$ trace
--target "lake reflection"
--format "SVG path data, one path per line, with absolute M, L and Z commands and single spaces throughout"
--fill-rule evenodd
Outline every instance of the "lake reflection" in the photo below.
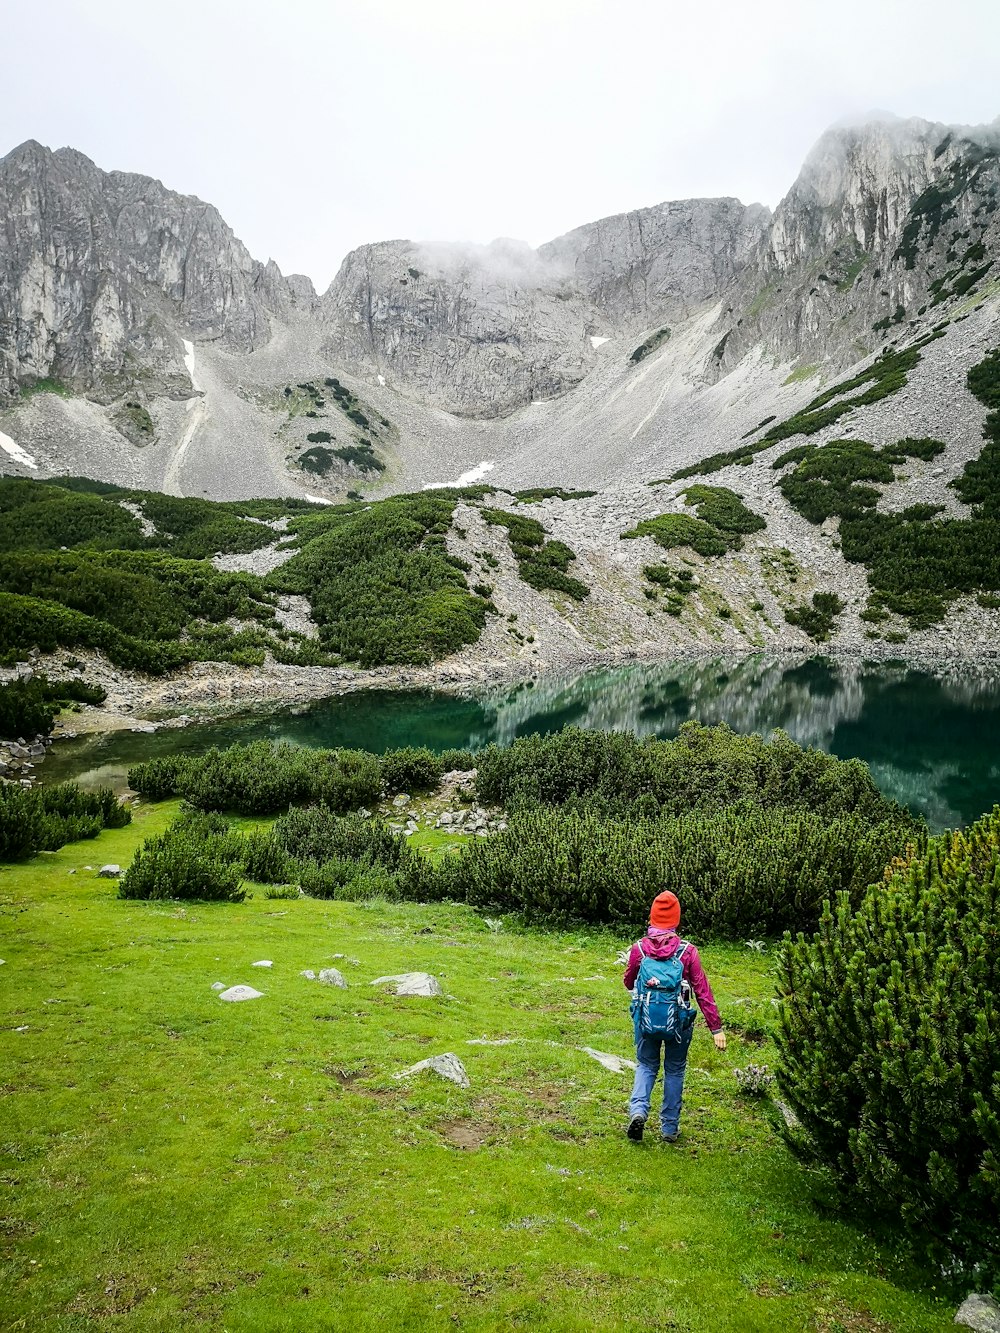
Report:
M 488 688 L 463 697 L 426 691 L 364 691 L 323 700 L 310 707 L 148 735 L 124 733 L 61 745 L 43 766 L 46 781 L 66 778 L 122 784 L 127 765 L 155 754 L 197 753 L 208 746 L 265 738 L 315 746 L 345 745 L 379 751 L 404 745 L 477 749 L 493 741 L 506 745 L 519 736 L 574 725 L 671 737 L 685 721 L 725 722 L 738 731 L 767 733 L 781 727 L 802 745 L 815 745 L 840 756 L 865 759 L 883 791 L 924 814 L 935 829 L 970 822 L 1000 799 L 1000 674 L 962 667 L 936 668 L 818 658 L 795 661 L 759 657 L 750 659 L 644 664 L 541 677 L 518 685 Z

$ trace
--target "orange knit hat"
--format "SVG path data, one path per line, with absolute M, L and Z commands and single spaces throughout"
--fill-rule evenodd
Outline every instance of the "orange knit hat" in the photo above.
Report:
M 669 891 L 664 891 L 655 898 L 652 904 L 650 912 L 650 926 L 666 929 L 675 929 L 679 926 L 681 912 L 679 900 L 675 894 Z

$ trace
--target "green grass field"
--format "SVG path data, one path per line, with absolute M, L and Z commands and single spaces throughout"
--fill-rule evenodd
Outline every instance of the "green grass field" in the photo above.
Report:
M 261 889 L 243 906 L 119 902 L 115 886 L 83 867 L 127 861 L 139 840 L 163 828 L 177 805 L 139 806 L 134 825 L 0 871 L 0 1031 L 1 1328 L 8 1330 L 228 1330 L 491 1329 L 624 1330 L 647 1325 L 676 1330 L 929 1330 L 949 1328 L 954 1304 L 937 1298 L 929 1269 L 910 1269 L 885 1245 L 814 1208 L 803 1173 L 782 1144 L 772 1106 L 739 1096 L 732 1067 L 774 1060 L 764 1029 L 772 1022 L 770 957 L 733 945 L 702 950 L 732 1041 L 722 1056 L 700 1023 L 691 1056 L 680 1145 L 630 1144 L 623 1135 L 629 1076 L 610 1074 L 576 1047 L 631 1054 L 630 1029 L 615 953 L 629 941 L 604 935 L 493 929 L 466 907 L 268 900 Z M 377 975 L 424 969 L 440 977 L 445 999 L 399 999 L 367 984 Z M 466 1091 L 427 1073 L 402 1081 L 392 1075 L 421 1059 L 448 1050 L 463 1060 L 472 1083 Z M 234 1006 L 218 1001 L 212 982 L 255 984 L 265 998 Z M 326 988 L 298 973 L 337 965 L 350 988 Z M 506 1045 L 469 1045 L 473 1038 L 513 1039 Z

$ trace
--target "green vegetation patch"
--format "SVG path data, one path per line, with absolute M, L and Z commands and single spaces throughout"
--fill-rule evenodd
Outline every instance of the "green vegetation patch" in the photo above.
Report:
M 453 904 L 384 903 L 376 890 L 360 903 L 280 896 L 281 889 L 255 885 L 239 905 L 125 900 L 83 865 L 130 861 L 137 845 L 164 832 L 177 807 L 139 805 L 134 823 L 0 873 L 5 904 L 4 1085 L 5 1264 L 0 1299 L 6 1322 L 26 1328 L 253 1329 L 495 1328 L 614 1329 L 649 1321 L 649 1293 L 635 1275 L 672 1269 L 656 1306 L 662 1324 L 737 1328 L 885 1327 L 932 1333 L 949 1325 L 956 1303 L 942 1300 L 937 1270 L 900 1258 L 897 1226 L 875 1236 L 818 1210 L 768 1102 L 741 1094 L 733 1071 L 774 1062 L 773 953 L 696 940 L 730 1034 L 728 1052 L 718 1053 L 700 1022 L 691 1048 L 681 1145 L 631 1147 L 621 1133 L 630 1074 L 608 1074 L 576 1047 L 631 1055 L 631 1028 L 615 955 L 644 929 L 644 915 L 619 931 L 536 931 Z M 438 975 L 447 997 L 404 1001 L 368 984 L 380 975 L 410 968 Z M 460 1055 L 473 1085 L 467 1091 L 428 1074 L 393 1078 L 423 1058 L 448 1050 Z M 221 1004 L 210 989 L 214 981 L 254 983 L 265 997 L 245 1004 Z M 329 965 L 335 951 L 349 989 L 322 986 L 298 974 Z M 670 1206 L 650 1211 L 649 1170 Z M 507 1045 L 467 1045 L 473 1036 Z
M 622 539 L 633 539 L 649 535 L 667 550 L 686 546 L 706 557 L 725 555 L 727 551 L 741 549 L 744 535 L 765 529 L 767 522 L 747 507 L 736 493 L 727 488 L 695 485 L 684 492 L 687 502 L 695 508 L 698 516 L 670 513 L 643 520 L 632 530 L 622 534 Z
M 535 487 L 513 493 L 516 499 L 522 503 L 534 503 L 551 498 L 566 500 L 584 499 L 594 496 L 598 492 L 591 490 L 576 490 L 559 487 Z
M 730 549 L 729 542 L 714 526 L 700 519 L 685 514 L 669 513 L 641 521 L 631 531 L 620 534 L 624 541 L 646 536 L 652 537 L 659 545 L 668 550 L 680 547 L 689 547 L 701 555 L 707 557 L 724 555 Z
M 51 732 L 56 718 L 65 706 L 74 703 L 98 705 L 106 700 L 106 691 L 100 686 L 92 685 L 77 677 L 59 681 L 51 681 L 44 675 L 33 675 L 29 677 L 19 677 L 0 685 L 0 739 L 12 740 Z
M 785 610 L 785 621 L 800 628 L 817 643 L 828 641 L 834 630 L 838 616 L 845 608 L 846 604 L 836 593 L 819 591 L 814 593 L 810 603 L 804 603 Z
M 639 362 L 657 350 L 668 341 L 671 335 L 671 330 L 667 327 L 663 327 L 652 334 L 631 353 L 629 360 L 634 363 Z
M 51 852 L 71 841 L 94 838 L 105 828 L 122 828 L 131 821 L 131 811 L 110 789 L 83 791 L 73 783 L 24 789 L 14 783 L 0 782 L 0 861 L 14 861 L 24 859 L 40 851 Z
M 892 481 L 895 466 L 910 456 L 930 460 L 945 447 L 937 440 L 908 438 L 879 450 L 860 441 L 836 441 L 824 446 L 803 446 L 776 460 L 776 468 L 795 462 L 795 469 L 778 483 L 784 494 L 807 519 L 816 523 L 831 515 L 841 515 L 840 536 L 842 553 L 847 560 L 866 565 L 873 592 L 871 612 L 891 611 L 908 618 L 913 628 L 925 628 L 943 619 L 949 602 L 961 594 L 988 594 L 1000 590 L 1000 392 L 1000 350 L 994 350 L 968 371 L 967 386 L 989 410 L 984 427 L 985 444 L 978 458 L 969 462 L 951 485 L 973 512 L 968 519 L 937 518 L 939 507 L 915 506 L 895 514 L 881 514 L 874 510 L 880 491 L 863 483 Z
M 939 179 L 928 186 L 912 204 L 895 257 L 903 260 L 907 269 L 914 269 L 918 248 L 930 249 L 943 226 L 958 215 L 956 201 L 971 190 L 983 174 L 999 155 L 996 149 L 970 143 L 961 157 L 952 162 Z
M 857 1216 L 900 1219 L 913 1245 L 937 1268 L 948 1268 L 985 1291 L 1000 1278 L 1000 1181 L 994 1168 L 1000 1133 L 1000 1047 L 995 1000 L 1000 986 L 1000 957 L 996 897 L 1000 873 L 1000 810 L 999 806 L 965 832 L 944 834 L 893 863 L 857 906 L 842 898 L 825 910 L 816 936 L 786 941 L 779 965 L 781 1085 L 801 1124 L 789 1134 L 791 1144 Z
M 546 540 L 544 527 L 538 520 L 487 507 L 482 512 L 487 524 L 506 527 L 511 548 L 517 562 L 519 574 L 523 581 L 537 590 L 550 589 L 564 593 L 580 602 L 589 595 L 589 588 L 580 580 L 568 574 L 568 569 L 576 557 L 569 545 L 557 540 Z
M 447 492 L 389 498 L 360 511 L 356 505 L 331 508 L 292 521 L 290 529 L 301 551 L 268 577 L 267 586 L 276 591 L 307 596 L 323 650 L 364 666 L 400 663 L 428 663 L 477 640 L 485 623 L 487 602 L 469 592 L 461 569 L 447 550 L 445 536 L 450 525 L 457 497 Z
M 712 525 L 726 537 L 733 549 L 741 549 L 743 536 L 766 529 L 766 520 L 748 508 L 740 496 L 730 489 L 696 484 L 686 489 L 683 493 L 688 504 L 695 508 L 698 518 Z
M 674 474 L 673 480 L 681 480 L 693 476 L 710 474 L 727 466 L 746 462 L 775 443 L 798 434 L 811 435 L 830 426 L 854 408 L 880 401 L 905 386 L 909 372 L 919 363 L 921 350 L 931 342 L 946 335 L 943 329 L 935 329 L 905 349 L 884 352 L 864 371 L 825 390 L 792 417 L 771 427 L 763 437 L 754 443 L 714 454 Z

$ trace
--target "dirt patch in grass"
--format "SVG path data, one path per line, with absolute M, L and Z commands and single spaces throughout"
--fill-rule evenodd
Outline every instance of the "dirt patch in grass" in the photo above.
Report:
M 867 1306 L 862 1306 L 858 1309 L 853 1309 L 841 1300 L 837 1300 L 828 1308 L 819 1310 L 806 1326 L 810 1333 L 893 1333 L 892 1325 L 875 1316 Z
M 108 1274 L 97 1278 L 97 1286 L 91 1291 L 82 1291 L 67 1305 L 67 1311 L 72 1314 L 80 1314 L 90 1319 L 108 1319 L 114 1316 L 129 1314 L 151 1294 L 151 1288 L 139 1281 L 135 1276 L 127 1274 Z
M 491 1127 L 466 1120 L 454 1120 L 439 1123 L 435 1128 L 438 1133 L 452 1146 L 459 1149 L 469 1151 L 475 1150 L 482 1146 L 490 1137 Z

